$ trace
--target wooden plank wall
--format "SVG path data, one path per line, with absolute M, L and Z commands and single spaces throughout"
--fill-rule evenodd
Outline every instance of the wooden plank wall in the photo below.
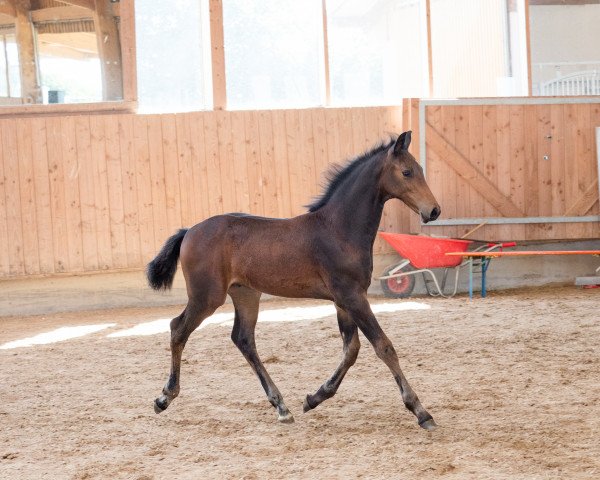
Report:
M 0 119 L 0 277 L 8 277 L 142 268 L 153 257 L 169 235 L 182 226 L 190 226 L 210 216 L 225 212 L 242 211 L 260 215 L 283 217 L 305 213 L 304 206 L 319 192 L 323 174 L 331 163 L 341 163 L 402 129 L 402 107 L 377 107 L 371 108 L 217 112 L 153 115 L 115 114 Z M 383 223 L 387 230 L 408 231 L 411 214 L 397 202 L 386 207 Z M 378 243 L 376 252 L 390 251 Z
M 564 104 L 479 105 L 433 105 L 425 107 L 428 182 L 442 205 L 442 218 L 573 216 L 599 215 L 597 162 L 595 138 L 595 128 L 600 126 L 600 103 Z M 600 239 L 600 226 L 598 222 L 584 222 L 521 225 L 485 225 L 473 236 L 478 239 L 501 240 Z M 474 226 L 423 227 L 423 232 L 459 237 Z
M 140 269 L 152 258 L 169 235 L 182 226 L 189 226 L 218 213 L 240 211 L 269 216 L 284 217 L 304 213 L 306 204 L 319 193 L 324 173 L 330 165 L 361 153 L 391 133 L 413 128 L 412 153 L 419 156 L 418 100 L 407 101 L 400 107 L 390 107 L 256 111 L 224 111 L 155 115 L 113 114 L 106 115 L 90 114 L 0 119 L 0 278 L 51 274 Z M 596 153 L 594 128 L 600 125 L 600 104 L 565 104 L 557 105 L 426 106 L 427 129 L 434 128 L 470 165 L 469 175 L 479 174 L 527 216 L 558 215 L 598 215 Z M 427 144 L 428 177 L 431 188 L 441 204 L 444 218 L 502 216 L 482 194 Z M 474 237 L 495 240 L 600 238 L 598 223 L 484 226 Z M 381 229 L 392 231 L 461 236 L 472 227 L 420 227 L 419 218 L 396 201 L 387 204 Z M 390 253 L 389 247 L 378 240 L 374 253 Z

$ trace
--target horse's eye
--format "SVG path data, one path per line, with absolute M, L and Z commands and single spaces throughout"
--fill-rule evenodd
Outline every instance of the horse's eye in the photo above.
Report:
M 412 175 L 412 170 L 403 170 L 402 174 L 403 174 L 404 177 L 411 177 Z

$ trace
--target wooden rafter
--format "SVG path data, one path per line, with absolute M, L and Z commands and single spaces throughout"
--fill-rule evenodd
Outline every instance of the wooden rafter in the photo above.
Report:
M 431 149 L 462 178 L 480 194 L 495 208 L 505 217 L 523 217 L 524 213 L 491 182 L 461 153 L 442 136 L 432 125 L 427 122 L 426 127 L 426 146 Z
M 87 19 L 91 20 L 93 17 L 93 12 L 85 8 L 72 6 L 66 6 L 64 7 L 55 7 L 39 9 L 31 11 L 31 18 L 33 22 L 43 22 L 67 20 L 76 20 Z
M 95 0 L 57 0 L 64 4 L 79 7 L 85 8 L 89 10 L 95 10 L 96 5 L 95 4 Z
M 14 4 L 11 1 L 7 0 L 0 0 L 0 14 L 3 14 L 14 18 L 16 16 L 16 12 Z

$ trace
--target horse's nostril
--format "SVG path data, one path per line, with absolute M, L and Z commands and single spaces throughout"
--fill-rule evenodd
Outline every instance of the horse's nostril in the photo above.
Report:
M 437 207 L 435 207 L 431 212 L 430 216 L 430 220 L 435 220 L 439 217 L 440 213 L 441 213 L 439 208 Z

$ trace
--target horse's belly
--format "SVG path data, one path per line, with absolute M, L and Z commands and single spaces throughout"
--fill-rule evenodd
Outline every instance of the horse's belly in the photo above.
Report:
M 279 285 L 265 284 L 257 284 L 251 283 L 250 287 L 270 295 L 292 298 L 306 298 L 327 299 L 331 300 L 332 298 L 328 290 L 324 284 L 313 284 L 299 283 Z
M 240 283 L 257 290 L 271 295 L 294 298 L 330 298 L 329 292 L 326 286 L 317 272 L 312 269 L 305 266 L 296 265 L 292 262 L 285 266 L 280 266 L 276 269 L 274 264 L 262 264 L 250 266 L 242 272 L 234 272 L 234 279 L 235 283 Z

